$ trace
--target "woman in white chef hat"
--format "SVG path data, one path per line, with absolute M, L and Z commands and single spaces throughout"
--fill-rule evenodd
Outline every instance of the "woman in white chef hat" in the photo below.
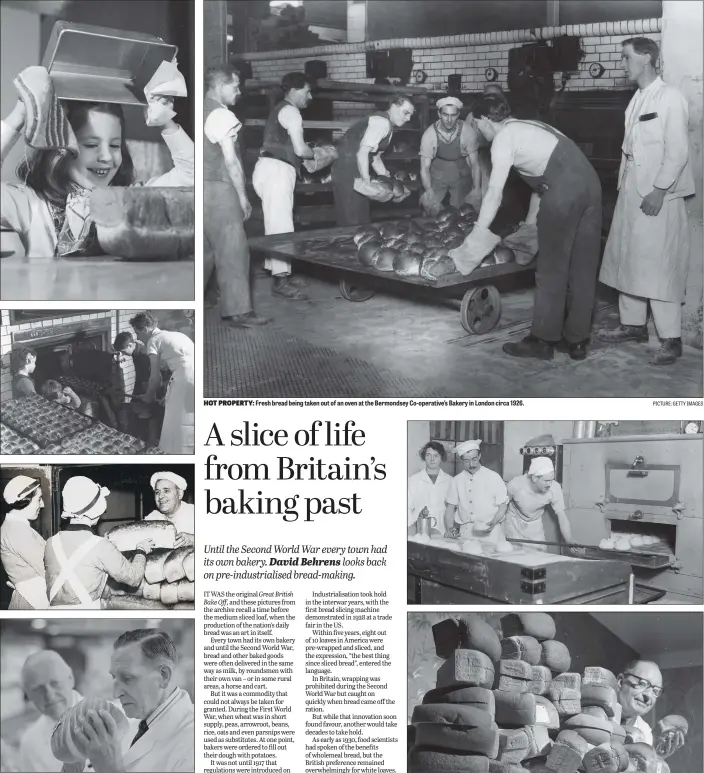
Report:
M 0 531 L 0 559 L 14 591 L 8 609 L 43 609 L 48 607 L 48 603 L 44 573 L 44 559 L 45 540 L 30 524 L 37 519 L 44 505 L 40 481 L 23 473 L 11 479 L 4 488 L 3 497 L 9 508 Z
M 108 576 L 116 582 L 136 588 L 143 580 L 147 556 L 154 546 L 153 540 L 144 540 L 137 545 L 136 554 L 130 562 L 108 539 L 94 535 L 93 530 L 106 510 L 109 490 L 84 476 L 74 476 L 65 483 L 62 493 L 63 512 L 60 517 L 69 521 L 61 532 L 47 540 L 44 556 L 49 601 L 51 608 L 70 608 L 101 609 L 100 601 Z
M 507 539 L 522 539 L 541 542 L 546 541 L 543 519 L 546 510 L 549 506 L 556 516 L 561 534 L 565 542 L 569 544 L 573 542 L 570 524 L 566 512 L 563 494 L 560 484 L 556 481 L 553 463 L 548 457 L 538 456 L 532 459 L 528 472 L 511 480 L 507 487 L 510 499 L 505 524 L 505 531 Z M 546 546 L 536 545 L 526 545 L 532 549 L 546 551 Z

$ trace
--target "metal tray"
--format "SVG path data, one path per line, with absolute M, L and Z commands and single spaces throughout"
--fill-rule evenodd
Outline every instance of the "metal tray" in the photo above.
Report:
M 81 101 L 96 101 L 123 104 L 146 104 L 143 89 L 163 61 L 172 61 L 177 52 L 177 47 L 167 43 L 157 36 L 140 33 L 58 20 L 54 25 L 42 62 L 51 75 L 56 95 L 60 98 Z
M 658 550 L 659 545 L 649 546 L 648 553 L 641 553 L 636 550 L 625 551 L 605 550 L 597 548 L 585 548 L 585 558 L 604 560 L 608 557 L 614 560 L 620 560 L 642 568 L 657 569 L 666 568 L 674 562 L 674 556 L 668 548 L 662 547 Z

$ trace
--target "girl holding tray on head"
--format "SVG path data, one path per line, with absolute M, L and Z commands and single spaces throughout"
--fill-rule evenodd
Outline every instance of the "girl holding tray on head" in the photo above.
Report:
M 90 213 L 90 197 L 92 189 L 134 185 L 134 167 L 125 136 L 125 121 L 121 105 L 95 102 L 60 101 L 55 97 L 49 73 L 42 67 L 29 67 L 14 80 L 20 98 L 12 111 L 0 124 L 0 157 L 2 163 L 22 133 L 28 152 L 17 171 L 20 183 L 1 183 L 0 225 L 17 233 L 28 257 L 79 256 L 101 254 Z M 146 180 L 146 186 L 194 186 L 195 145 L 182 128 L 174 122 L 173 98 L 168 96 L 150 96 L 146 113 L 147 126 L 160 126 L 162 137 L 171 155 L 174 166 L 168 173 Z

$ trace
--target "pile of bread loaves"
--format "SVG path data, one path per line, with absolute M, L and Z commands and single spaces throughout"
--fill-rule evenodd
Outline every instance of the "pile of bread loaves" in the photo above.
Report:
M 570 672 L 571 656 L 565 644 L 555 640 L 555 621 L 546 613 L 510 613 L 501 619 L 502 637 L 478 615 L 468 614 L 443 621 L 433 626 L 436 653 L 446 661 L 438 668 L 436 688 L 427 692 L 412 714 L 413 741 L 408 760 L 408 773 L 520 773 L 526 769 L 546 773 L 621 773 L 631 770 L 652 770 L 646 763 L 652 758 L 661 765 L 652 767 L 653 772 L 670 773 L 667 764 L 646 744 L 634 743 L 620 723 L 621 707 L 617 700 L 617 681 L 613 673 L 601 667 L 586 667 L 583 674 Z
M 175 547 L 176 530 L 172 523 L 165 521 L 142 521 L 118 526 L 109 531 L 106 536 L 129 560 L 133 559 L 135 547 L 143 540 L 152 539 L 156 547 L 148 554 L 144 578 L 138 587 L 134 588 L 108 580 L 106 609 L 193 609 L 195 597 L 195 547 Z

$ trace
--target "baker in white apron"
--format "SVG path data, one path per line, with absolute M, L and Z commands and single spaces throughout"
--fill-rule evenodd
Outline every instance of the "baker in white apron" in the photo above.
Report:
M 166 520 L 173 524 L 177 532 L 175 547 L 193 546 L 195 542 L 194 534 L 195 530 L 195 514 L 194 505 L 183 501 L 184 494 L 187 487 L 187 481 L 181 476 L 170 471 L 160 471 L 151 475 L 150 484 L 153 490 L 157 509 L 145 516 L 144 521 L 151 521 Z
M 505 544 L 505 538 L 502 523 L 504 519 L 508 502 L 508 496 L 505 483 L 499 474 L 481 465 L 480 440 L 469 440 L 459 445 L 453 450 L 462 460 L 465 469 L 453 478 L 453 484 L 448 495 L 445 519 L 445 527 L 448 532 L 459 531 L 459 537 L 493 545 Z
M 505 524 L 506 539 L 523 539 L 541 542 L 546 541 L 543 520 L 546 510 L 549 506 L 557 518 L 561 534 L 566 543 L 573 543 L 570 524 L 567 517 L 563 494 L 560 484 L 555 479 L 553 462 L 547 457 L 533 457 L 528 473 L 518 476 L 510 481 L 507 488 L 510 499 Z M 547 551 L 547 547 L 538 545 L 526 545 L 529 549 Z
M 106 499 L 110 492 L 85 476 L 76 476 L 69 479 L 64 486 L 62 493 L 63 512 L 61 518 L 70 521 L 60 533 L 47 540 L 44 558 L 49 601 L 51 608 L 68 608 L 101 609 L 100 601 L 108 576 L 117 582 L 136 588 L 142 581 L 146 564 L 146 556 L 154 546 L 153 540 L 144 540 L 137 545 L 135 557 L 130 562 L 108 539 L 94 535 L 92 531 L 108 507 Z
M 46 609 L 48 605 L 43 561 L 45 545 L 45 539 L 32 527 L 31 522 L 36 521 L 44 504 L 40 480 L 22 474 L 17 475 L 8 482 L 3 493 L 4 500 L 10 508 L 0 529 L 0 557 L 13 593 L 8 609 Z
M 609 343 L 648 342 L 647 316 L 649 304 L 661 346 L 649 361 L 655 365 L 672 365 L 682 354 L 681 321 L 688 271 L 690 246 L 688 221 L 684 198 L 696 193 L 689 156 L 688 105 L 684 95 L 657 76 L 658 44 L 647 38 L 634 38 L 623 41 L 622 64 L 627 78 L 639 85 L 625 113 L 625 128 L 618 182 L 619 193 L 604 254 L 599 280 L 619 291 L 619 324 L 616 328 L 599 330 L 596 337 Z

